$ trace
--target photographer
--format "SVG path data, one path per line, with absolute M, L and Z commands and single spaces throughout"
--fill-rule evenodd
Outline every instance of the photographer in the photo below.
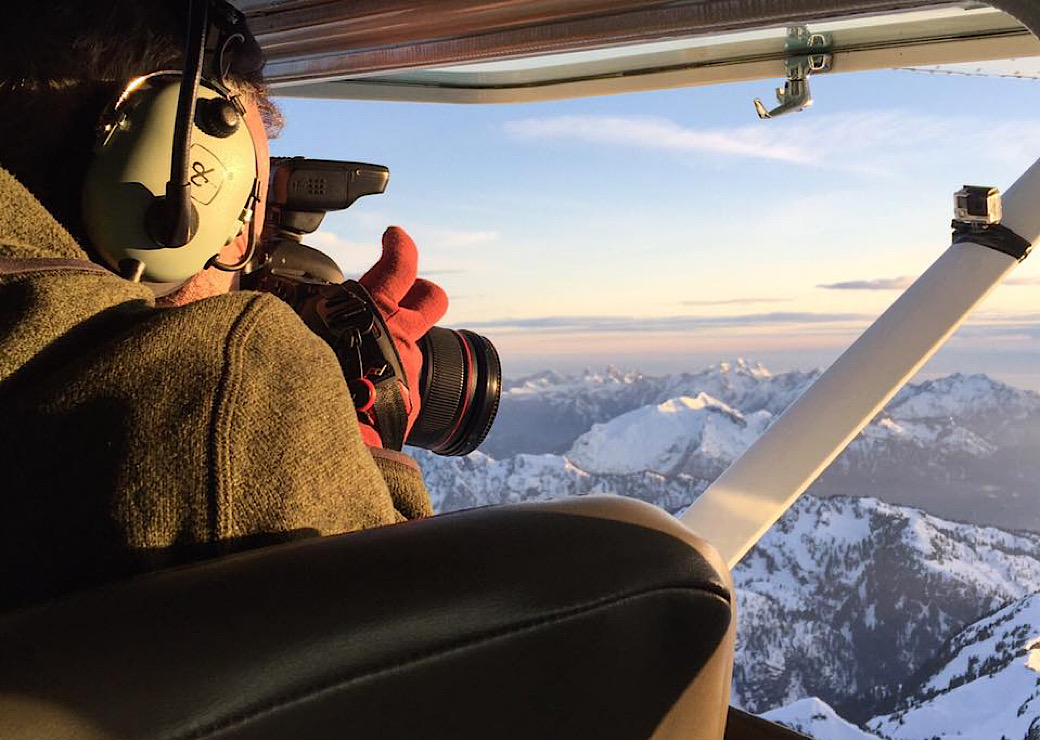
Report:
M 159 299 L 135 262 L 119 276 L 90 235 L 94 220 L 122 229 L 135 194 L 99 196 L 90 181 L 100 122 L 114 101 L 145 94 L 127 84 L 145 74 L 183 68 L 188 5 L 184 0 L 42 0 L 8 9 L 0 36 L 0 345 L 0 464 L 3 468 L 0 562 L 3 566 L 0 608 L 8 608 L 145 571 L 301 537 L 345 532 L 430 515 L 431 509 L 416 462 L 402 453 L 382 449 L 380 434 L 367 416 L 361 424 L 335 353 L 284 303 L 270 294 L 231 291 L 235 272 L 263 223 L 268 171 L 267 133 L 277 128 L 277 112 L 266 98 L 258 64 L 242 34 L 229 34 L 219 52 L 239 59 L 221 59 L 223 81 L 239 106 L 255 156 L 255 211 L 243 218 L 239 237 L 209 247 L 224 270 L 208 266 Z M 448 300 L 440 288 L 416 277 L 416 247 L 402 230 L 391 227 L 383 237 L 383 256 L 362 280 L 386 321 L 412 392 L 402 387 L 407 430 L 419 413 L 418 376 L 422 360 L 415 343 L 445 312 Z M 209 12 L 228 14 L 230 7 L 214 1 Z

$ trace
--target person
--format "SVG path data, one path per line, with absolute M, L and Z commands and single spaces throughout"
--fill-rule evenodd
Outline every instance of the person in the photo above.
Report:
M 99 115 L 133 78 L 158 70 L 181 68 L 187 3 L 182 0 L 44 0 L 7 9 L 0 37 L 0 461 L 3 471 L 0 489 L 0 609 L 12 608 L 147 571 L 308 536 L 337 534 L 432 514 L 418 465 L 404 453 L 381 449 L 378 431 L 359 421 L 336 356 L 282 301 L 268 294 L 234 290 L 234 274 L 207 268 L 159 300 L 149 288 L 100 268 L 85 231 L 80 205 Z M 382 257 L 362 279 L 384 315 L 414 389 L 421 359 L 414 342 L 447 310 L 447 298 L 438 286 L 416 278 L 416 246 L 404 231 L 393 226 L 384 234 Z M 227 82 L 246 104 L 245 121 L 256 149 L 261 192 L 267 192 L 268 133 L 276 131 L 280 119 L 258 76 L 232 77 Z M 244 254 L 245 234 L 225 246 L 219 259 L 232 264 Z M 407 397 L 409 422 L 419 413 L 418 393 Z

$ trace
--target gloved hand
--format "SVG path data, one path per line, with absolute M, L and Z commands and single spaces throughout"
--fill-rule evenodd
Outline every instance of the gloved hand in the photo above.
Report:
M 386 323 L 399 355 L 408 383 L 408 389 L 401 390 L 408 412 L 407 431 L 411 429 L 420 412 L 419 377 L 423 358 L 416 342 L 447 312 L 448 300 L 446 293 L 436 284 L 417 277 L 417 248 L 412 239 L 399 227 L 391 226 L 385 232 L 382 239 L 383 251 L 379 261 L 358 280 L 370 292 Z M 362 437 L 367 445 L 382 448 L 382 442 L 376 429 L 366 422 L 360 422 Z

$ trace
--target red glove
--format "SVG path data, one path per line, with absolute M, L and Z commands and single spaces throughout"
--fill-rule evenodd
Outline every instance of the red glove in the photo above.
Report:
M 399 355 L 408 383 L 408 389 L 401 390 L 408 412 L 407 432 L 411 429 L 420 412 L 419 376 L 422 365 L 422 356 L 416 342 L 447 312 L 448 300 L 446 293 L 436 284 L 417 277 L 417 248 L 412 239 L 399 227 L 391 226 L 385 232 L 382 239 L 383 251 L 379 261 L 358 281 L 370 292 L 386 323 Z M 366 444 L 373 447 L 382 447 L 382 442 L 376 429 L 366 422 L 360 422 L 362 437 Z

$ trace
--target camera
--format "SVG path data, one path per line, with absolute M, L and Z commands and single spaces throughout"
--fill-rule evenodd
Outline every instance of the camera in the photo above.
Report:
M 273 293 L 294 308 L 336 351 L 356 405 L 361 408 L 370 403 L 373 384 L 404 377 L 380 316 L 363 287 L 346 279 L 333 258 L 303 243 L 304 236 L 315 231 L 328 211 L 346 209 L 362 196 L 384 193 L 389 179 L 389 169 L 381 165 L 333 160 L 272 157 L 265 229 L 260 248 L 242 274 L 241 287 Z M 501 364 L 496 349 L 487 338 L 473 332 L 433 326 L 418 342 L 423 359 L 419 379 L 420 413 L 404 443 L 444 455 L 464 455 L 474 451 L 485 438 L 497 414 L 502 384 Z M 352 308 L 332 314 L 356 317 L 338 323 L 329 321 L 330 312 L 323 307 L 335 304 Z M 366 317 L 359 325 L 355 318 L 363 313 Z M 320 311 L 314 308 L 316 300 L 323 302 Z M 371 367 L 381 367 L 373 376 Z

